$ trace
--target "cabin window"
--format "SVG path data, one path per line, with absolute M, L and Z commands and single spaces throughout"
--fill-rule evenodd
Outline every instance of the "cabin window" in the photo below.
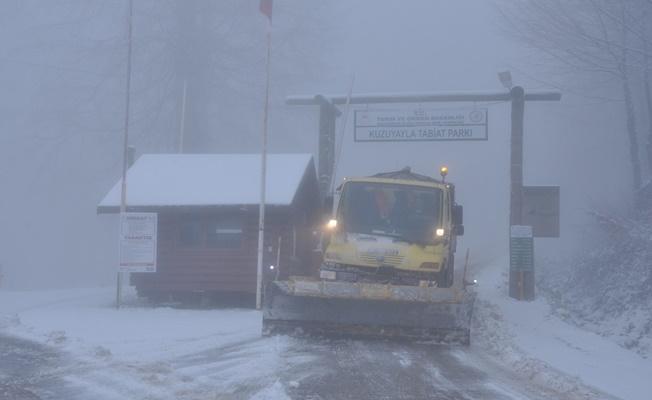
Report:
M 180 216 L 177 234 L 177 244 L 178 248 L 193 249 L 242 249 L 244 245 L 243 220 L 240 216 L 222 215 L 190 214 Z
M 180 222 L 179 238 L 178 242 L 181 247 L 200 247 L 202 240 L 202 222 L 200 216 L 185 216 Z
M 208 248 L 227 249 L 238 249 L 243 247 L 243 234 L 242 219 L 232 216 L 222 216 L 208 221 L 207 228 L 206 245 Z

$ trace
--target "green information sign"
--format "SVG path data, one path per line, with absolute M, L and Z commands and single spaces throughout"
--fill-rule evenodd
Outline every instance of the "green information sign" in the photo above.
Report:
M 533 231 L 532 226 L 520 225 L 510 226 L 510 283 L 509 287 L 510 297 L 522 300 L 534 300 L 534 250 Z
M 510 271 L 518 271 L 522 269 L 526 271 L 534 271 L 534 245 L 533 238 L 510 237 Z

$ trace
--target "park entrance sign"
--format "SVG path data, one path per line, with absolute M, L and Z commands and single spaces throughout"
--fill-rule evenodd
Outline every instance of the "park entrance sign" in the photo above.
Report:
M 363 110 L 355 110 L 354 141 L 359 142 L 436 141 L 459 141 L 464 140 L 468 141 L 487 140 L 487 120 L 488 114 L 486 108 L 470 108 L 466 109 L 426 110 L 422 109 L 414 110 L 379 110 L 375 111 Z

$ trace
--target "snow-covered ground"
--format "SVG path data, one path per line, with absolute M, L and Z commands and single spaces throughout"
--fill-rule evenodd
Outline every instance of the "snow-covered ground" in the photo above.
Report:
M 533 378 L 572 390 L 576 384 L 589 385 L 622 399 L 647 399 L 651 397 L 646 382 L 652 374 L 652 360 L 641 356 L 634 351 L 626 349 L 601 335 L 580 329 L 564 322 L 553 313 L 549 304 L 540 293 L 533 302 L 520 302 L 508 297 L 508 280 L 506 268 L 494 265 L 478 272 L 479 288 L 479 300 L 476 304 L 476 315 L 472 336 L 477 343 L 487 348 L 489 352 L 513 366 L 515 370 L 525 371 Z M 562 382 L 555 374 L 556 370 L 568 375 Z M 507 261 L 501 265 L 508 265 Z
M 227 394 L 243 384 L 252 384 L 251 399 L 290 399 L 281 382 L 261 382 L 267 375 L 263 371 L 277 369 L 284 352 L 292 346 L 292 338 L 280 337 L 260 339 L 261 313 L 255 310 L 237 309 L 197 310 L 149 307 L 126 288 L 122 294 L 122 309 L 115 309 L 115 288 L 88 288 L 50 291 L 20 292 L 0 290 L 0 332 L 44 343 L 70 354 L 79 361 L 74 367 L 78 372 L 64 374 L 76 384 L 91 386 L 93 391 L 107 398 L 117 395 L 138 394 L 143 397 L 163 398 L 173 392 L 176 398 L 202 398 L 202 391 L 208 387 L 206 368 L 211 368 L 211 390 L 216 391 L 215 374 L 219 376 L 217 390 Z M 497 263 L 473 273 L 480 283 L 475 288 L 478 292 L 472 336 L 473 344 L 503 365 L 510 366 L 516 374 L 535 383 L 556 387 L 561 392 L 589 399 L 585 384 L 622 399 L 649 399 L 647 381 L 652 375 L 652 361 L 621 347 L 599 335 L 568 325 L 555 316 L 542 296 L 532 302 L 519 302 L 507 297 L 506 263 Z M 191 362 L 219 347 L 233 353 L 217 364 L 203 365 Z M 167 360 L 177 360 L 174 368 Z M 188 360 L 186 368 L 179 360 Z

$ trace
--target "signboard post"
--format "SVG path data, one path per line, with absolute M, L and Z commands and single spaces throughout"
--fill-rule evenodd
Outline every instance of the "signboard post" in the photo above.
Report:
M 144 213 L 120 212 L 119 235 L 119 265 L 116 296 L 116 308 L 120 309 L 120 304 L 122 281 L 121 277 L 123 272 L 156 272 L 157 234 L 157 213 Z

